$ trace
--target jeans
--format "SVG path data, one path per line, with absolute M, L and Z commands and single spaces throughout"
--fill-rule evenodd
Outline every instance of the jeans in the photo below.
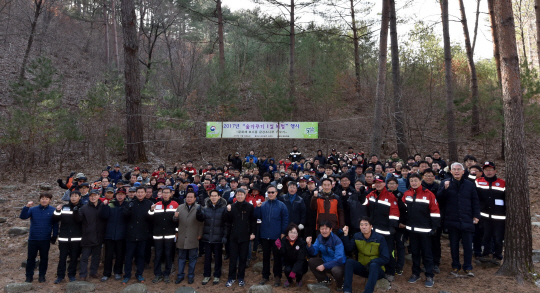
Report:
M 146 244 L 146 240 L 139 241 L 126 241 L 126 254 L 124 268 L 124 278 L 131 278 L 132 270 L 132 266 L 133 258 L 137 259 L 136 260 L 136 276 L 142 276 L 145 267 L 144 256 Z
M 343 291 L 348 292 L 352 292 L 352 287 L 353 275 L 355 274 L 363 277 L 368 278 L 364 291 L 364 293 L 369 293 L 374 292 L 374 290 L 377 280 L 384 278 L 385 274 L 381 267 L 373 263 L 368 267 L 364 266 L 359 262 L 352 259 L 347 259 L 345 266 L 345 273 L 343 287 Z
M 505 231 L 505 220 L 493 219 L 484 217 L 482 218 L 484 230 L 483 244 L 484 248 L 483 256 L 487 256 L 492 253 L 494 258 L 502 260 L 503 244 L 504 237 Z
M 420 264 L 423 263 L 425 268 L 425 273 L 426 277 L 434 277 L 433 268 L 433 258 L 431 250 L 431 238 L 432 236 L 427 233 L 410 231 L 409 234 L 410 243 L 410 247 L 412 254 L 412 273 L 418 277 L 421 273 Z
M 191 249 L 179 249 L 178 254 L 179 254 L 178 261 L 178 273 L 177 278 L 183 278 L 185 277 L 184 268 L 185 270 L 186 259 L 189 258 L 189 265 L 188 278 L 194 278 L 195 274 L 194 274 L 196 262 L 197 262 L 198 254 L 198 248 L 195 248 Z
M 68 277 L 76 277 L 77 264 L 81 249 L 80 248 L 80 241 L 59 241 L 59 253 L 60 251 L 59 261 L 57 269 L 57 278 L 63 279 L 65 278 L 67 257 L 70 256 L 70 263 L 67 269 L 68 273 Z
M 228 276 L 228 280 L 243 280 L 245 276 L 245 271 L 247 259 L 247 255 L 252 252 L 249 251 L 249 245 L 250 241 L 238 242 L 233 241 L 230 244 L 229 272 Z M 237 260 L 238 262 L 238 273 L 237 270 Z M 264 268 L 264 262 L 263 265 Z
M 105 243 L 105 255 L 103 276 L 110 277 L 112 273 L 113 269 L 113 259 L 114 261 L 114 274 L 122 274 L 125 256 L 126 247 L 126 243 L 124 239 L 120 240 L 116 240 L 106 239 L 104 245 Z
M 272 254 L 274 259 L 273 268 L 273 273 L 275 278 L 281 278 L 282 274 L 282 262 L 281 255 L 280 251 L 275 244 L 276 239 L 261 239 L 262 246 L 263 250 L 263 266 L 262 275 L 264 279 L 269 279 L 270 275 L 270 259 Z
M 97 271 L 101 259 L 101 255 L 102 245 L 94 245 L 96 246 L 82 247 L 82 253 L 80 261 L 80 272 L 79 274 L 81 278 L 85 278 L 88 274 L 88 260 L 91 255 L 90 272 L 91 275 L 97 275 Z
M 222 247 L 223 247 L 222 243 L 214 243 L 204 242 L 204 247 L 205 251 L 204 256 L 205 256 L 204 265 L 204 274 L 203 272 L 204 277 L 211 277 L 211 269 L 212 255 L 214 255 L 215 263 L 214 273 L 214 277 L 220 278 L 222 271 Z
M 326 269 L 322 272 L 317 270 L 316 268 L 324 263 L 323 258 L 315 257 L 311 257 L 308 262 L 308 266 L 315 276 L 318 282 L 324 281 L 328 276 L 327 274 L 329 273 L 333 276 L 336 281 L 336 288 L 340 288 L 343 284 L 344 273 L 345 265 L 336 266 L 330 269 Z
M 39 272 L 39 276 L 45 276 L 48 266 L 48 257 L 50 246 L 50 240 L 28 240 L 28 252 L 26 270 L 26 276 L 31 278 L 34 274 L 34 271 L 36 263 L 36 259 L 38 251 L 40 256 Z
M 472 270 L 472 259 L 473 251 L 472 244 L 473 236 L 474 232 L 463 231 L 456 229 L 448 229 L 448 232 L 450 243 L 452 262 L 452 268 L 455 269 Z M 464 257 L 464 262 L 462 267 L 460 263 L 459 246 L 460 239 L 463 245 Z
M 171 247 L 174 247 L 175 243 L 174 242 L 174 238 L 169 239 L 154 239 L 155 254 L 154 265 L 154 276 L 169 276 L 172 268 L 173 259 L 171 253 Z M 161 262 L 165 255 L 165 269 L 163 272 L 161 269 Z

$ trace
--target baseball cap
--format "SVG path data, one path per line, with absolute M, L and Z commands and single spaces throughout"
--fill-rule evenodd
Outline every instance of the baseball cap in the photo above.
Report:
M 385 177 L 381 174 L 376 174 L 374 177 L 374 182 L 385 182 Z
M 487 161 L 484 163 L 482 168 L 484 169 L 490 167 L 494 168 L 495 170 L 495 163 L 494 163 L 490 161 Z

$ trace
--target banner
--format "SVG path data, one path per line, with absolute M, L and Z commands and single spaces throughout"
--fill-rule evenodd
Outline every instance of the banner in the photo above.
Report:
M 206 133 L 206 138 L 266 138 L 275 139 L 279 138 L 290 139 L 318 139 L 318 122 L 207 122 Z

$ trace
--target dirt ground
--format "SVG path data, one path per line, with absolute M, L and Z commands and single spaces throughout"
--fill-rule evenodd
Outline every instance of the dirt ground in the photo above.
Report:
M 7 284 L 17 282 L 23 282 L 25 278 L 25 271 L 20 264 L 26 259 L 27 251 L 27 235 L 9 237 L 8 230 L 12 227 L 29 227 L 29 221 L 23 221 L 18 218 L 23 205 L 30 200 L 36 202 L 40 184 L 45 183 L 52 185 L 53 201 L 53 206 L 59 204 L 62 191 L 55 183 L 55 179 L 41 182 L 36 182 L 26 186 L 14 184 L 13 182 L 0 182 L 0 197 L 8 201 L 0 204 L 1 216 L 7 218 L 6 222 L 0 224 L 0 284 L 2 288 Z M 488 292 L 540 292 L 540 288 L 532 284 L 519 285 L 513 278 L 494 276 L 498 268 L 485 268 L 478 264 L 474 264 L 475 278 L 456 278 L 449 275 L 451 258 L 447 238 L 442 238 L 442 258 L 441 273 L 435 276 L 435 286 L 429 290 L 423 286 L 424 276 L 415 284 L 409 284 L 407 280 L 411 274 L 411 261 L 406 261 L 403 276 L 397 276 L 389 292 L 438 292 L 442 290 L 454 293 L 463 292 L 473 292 L 477 293 Z M 199 292 L 218 292 L 224 290 L 235 292 L 247 292 L 250 286 L 257 284 L 261 280 L 261 275 L 252 271 L 252 267 L 247 269 L 244 288 L 239 288 L 237 283 L 231 288 L 225 288 L 226 277 L 228 270 L 228 261 L 224 261 L 221 283 L 215 286 L 210 283 L 205 286 L 201 285 L 203 266 L 203 258 L 199 258 L 197 265 L 195 282 L 192 287 Z M 58 292 L 65 291 L 66 281 L 57 285 L 53 284 L 55 277 L 59 252 L 57 245 L 52 245 L 50 253 L 48 271 L 46 277 L 48 282 L 41 284 L 37 282 L 37 270 L 35 275 L 34 292 Z M 174 282 L 168 284 L 152 284 L 153 269 L 146 269 L 144 275 L 149 292 L 173 292 L 180 286 L 187 286 L 187 281 L 175 286 Z M 104 283 L 98 280 L 89 280 L 96 285 L 96 292 L 120 292 L 124 286 L 118 281 L 110 280 Z M 304 279 L 304 287 L 298 288 L 294 285 L 287 289 L 281 287 L 275 288 L 273 292 L 309 292 L 306 285 L 317 282 L 312 273 L 308 272 Z M 539 197 L 536 185 L 531 185 L 531 216 L 540 215 Z M 365 285 L 365 279 L 355 276 L 353 286 L 353 292 L 362 292 Z M 533 227 L 533 249 L 540 249 L 540 227 Z M 535 265 L 535 272 L 540 272 L 540 262 Z M 262 255 L 258 254 L 258 260 L 252 260 L 252 265 L 262 259 Z M 335 287 L 333 283 L 330 288 L 335 292 Z M 102 264 L 97 272 L 102 273 Z M 136 283 L 133 278 L 130 283 Z M 177 271 L 175 267 L 173 274 Z

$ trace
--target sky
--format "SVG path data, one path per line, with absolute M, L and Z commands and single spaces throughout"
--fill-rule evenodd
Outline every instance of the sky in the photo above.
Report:
M 435 27 L 435 32 L 442 36 L 441 12 L 439 4 L 437 0 L 414 0 L 413 4 L 406 8 L 401 8 L 400 3 L 406 2 L 397 0 L 396 3 L 398 21 L 403 20 L 421 19 L 428 23 L 439 22 Z M 493 56 L 493 47 L 490 28 L 487 1 L 481 0 L 477 40 L 474 55 L 476 61 L 483 59 L 491 59 Z M 458 43 L 464 47 L 464 42 L 463 29 L 460 21 L 461 17 L 458 1 L 449 1 L 450 37 L 452 43 Z M 474 24 L 476 17 L 476 1 L 472 0 L 464 0 L 464 4 L 466 13 L 470 36 L 473 37 Z M 259 5 L 250 0 L 223 0 L 223 5 L 228 6 L 231 10 L 235 11 L 243 9 L 253 9 Z M 407 36 L 407 32 L 412 29 L 414 21 L 410 21 L 405 24 L 398 24 L 398 37 L 402 38 Z M 382 9 L 381 0 L 373 0 L 376 4 L 370 16 L 375 19 Z M 315 17 L 307 15 L 302 17 L 301 21 L 309 21 Z M 277 11 L 272 10 L 267 6 L 261 9 L 270 13 L 277 13 Z M 322 22 L 322 19 L 317 20 Z

